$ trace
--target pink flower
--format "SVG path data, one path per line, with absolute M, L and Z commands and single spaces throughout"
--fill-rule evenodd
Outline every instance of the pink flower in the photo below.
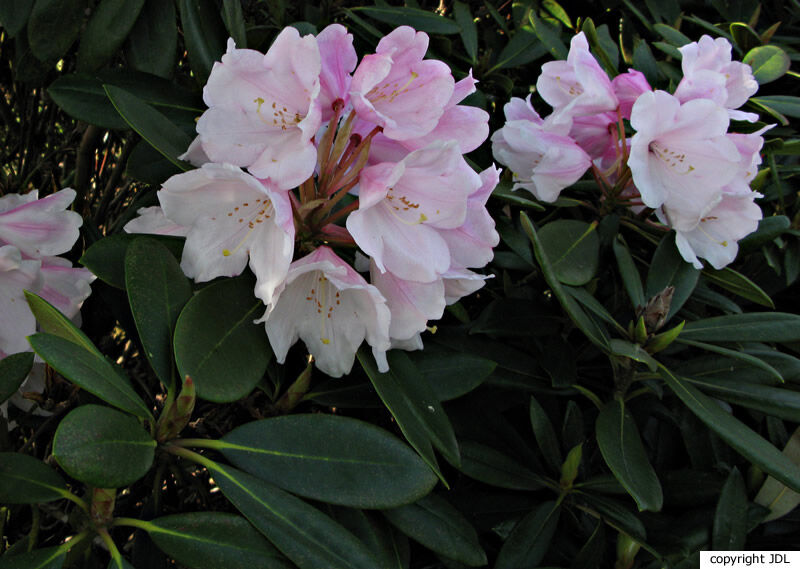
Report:
M 402 140 L 424 136 L 434 129 L 452 96 L 454 89 L 454 80 L 448 66 L 439 60 L 422 60 L 428 48 L 428 36 L 407 26 L 401 26 L 380 40 L 375 54 L 365 56 L 355 71 L 352 79 L 350 96 L 354 108 L 359 117 L 368 122 L 383 127 L 383 132 L 388 138 Z
M 164 214 L 163 210 L 159 205 L 137 209 L 138 216 L 127 222 L 123 228 L 125 232 L 130 233 L 152 234 L 161 235 L 186 236 L 190 228 L 178 224 L 167 218 Z
M 3 316 L 0 320 L 0 360 L 9 354 L 31 350 L 26 337 L 34 333 L 36 328 L 36 321 L 26 302 L 23 290 L 37 291 L 41 286 L 42 280 L 40 269 L 42 260 L 23 259 L 20 250 L 11 245 L 2 245 L 0 249 L 0 312 Z
M 331 24 L 322 30 L 316 37 L 321 59 L 320 86 L 319 104 L 322 112 L 322 123 L 328 122 L 333 115 L 332 104 L 340 98 L 345 106 L 349 101 L 349 93 L 352 75 L 358 61 L 357 55 L 353 46 L 353 36 L 347 32 L 346 28 L 338 24 Z
M 42 280 L 41 287 L 35 292 L 69 318 L 75 318 L 79 313 L 82 303 L 88 298 L 91 293 L 90 283 L 94 281 L 96 277 L 88 269 L 75 267 L 67 260 L 60 257 L 46 257 L 41 260 L 40 272 Z
M 214 162 L 225 162 L 247 168 L 253 175 L 266 180 L 277 189 L 289 189 L 300 184 L 312 174 L 316 163 L 316 149 L 312 141 L 322 121 L 319 103 L 321 61 L 316 39 L 311 35 L 301 38 L 295 28 L 287 27 L 277 37 L 265 56 L 253 50 L 235 48 L 231 39 L 221 63 L 215 63 L 204 90 L 204 99 L 209 108 L 198 121 L 197 128 L 205 154 Z
M 380 371 L 389 371 L 385 353 L 390 348 L 389 333 L 390 311 L 382 294 L 331 250 L 323 246 L 306 256 L 292 263 L 272 311 L 268 311 L 258 322 L 264 322 L 269 339 L 279 364 L 284 362 L 289 349 L 298 339 L 302 339 L 319 369 L 332 377 L 339 377 L 351 371 L 357 349 L 365 339 L 371 347 Z
M 229 164 L 208 163 L 201 168 L 171 177 L 158 193 L 159 201 L 167 218 L 182 226 L 189 228 L 181 262 L 184 273 L 200 283 L 221 276 L 239 275 L 248 262 L 257 278 L 255 294 L 270 307 L 276 289 L 285 277 L 292 258 L 294 245 L 294 227 L 288 193 L 278 190 Z
M 625 74 L 619 74 L 611 81 L 614 92 L 619 102 L 620 111 L 623 117 L 629 119 L 632 107 L 638 97 L 645 92 L 652 91 L 652 89 L 643 73 L 633 69 L 629 69 Z
M 64 189 L 38 200 L 38 189 L 25 194 L 9 194 L 0 198 L 0 244 L 12 244 L 28 257 L 37 258 L 61 254 L 70 250 L 77 239 L 82 221 L 80 215 L 67 209 L 76 196 L 75 191 L 71 189 Z

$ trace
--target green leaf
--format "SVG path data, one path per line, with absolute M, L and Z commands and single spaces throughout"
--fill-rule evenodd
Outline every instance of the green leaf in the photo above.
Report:
M 223 0 L 222 11 L 222 15 L 223 21 L 230 37 L 234 39 L 237 48 L 242 49 L 247 48 L 247 41 L 245 23 L 241 0 Z
M 22 352 L 11 354 L 0 360 L 0 403 L 4 402 L 17 392 L 20 386 L 24 381 L 30 372 L 33 364 L 34 354 L 31 352 Z
M 703 269 L 703 275 L 706 279 L 720 287 L 741 297 L 766 307 L 775 308 L 774 304 L 768 294 L 747 277 L 729 267 L 718 270 L 707 268 Z
M 789 69 L 791 64 L 791 60 L 784 50 L 777 46 L 773 45 L 765 45 L 756 47 L 749 51 L 743 58 L 743 63 L 750 65 L 754 76 L 760 85 L 766 84 L 783 76 Z
M 176 166 L 155 149 L 146 141 L 140 140 L 135 145 L 128 158 L 125 173 L 129 177 L 153 186 L 159 187 L 169 178 L 174 175 L 182 172 L 182 170 Z M 121 234 L 117 234 L 110 237 L 115 237 Z
M 480 355 L 451 350 L 435 344 L 425 345 L 425 349 L 407 354 L 419 372 L 431 387 L 439 400 L 444 401 L 452 400 L 472 391 L 484 382 L 497 367 L 496 363 Z
M 455 0 L 453 6 L 455 22 L 459 26 L 461 38 L 468 57 L 473 64 L 477 61 L 478 49 L 478 34 L 474 19 L 468 4 Z
M 139 417 L 147 419 L 152 419 L 150 411 L 141 399 L 131 387 L 124 375 L 116 369 L 114 365 L 96 351 L 89 351 L 74 343 L 61 337 L 46 333 L 39 333 L 29 337 L 29 341 L 37 354 L 62 375 L 70 381 L 112 405 Z
M 717 398 L 771 415 L 795 422 L 800 422 L 800 393 L 786 388 L 767 386 L 741 380 L 736 380 L 707 377 L 700 379 L 690 378 L 683 378 Z
M 545 461 L 551 468 L 553 472 L 559 472 L 563 461 L 559 442 L 552 424 L 544 409 L 535 398 L 536 397 L 530 396 L 529 411 L 530 419 L 534 434 Z
M 535 255 L 545 278 L 553 293 L 572 321 L 587 337 L 594 344 L 604 350 L 608 350 L 608 336 L 604 329 L 600 328 L 583 310 L 574 298 L 565 291 L 562 287 L 536 231 L 527 215 L 522 211 L 521 220 L 523 228 L 533 243 Z
M 681 333 L 680 339 L 701 341 L 722 342 L 788 342 L 800 340 L 800 316 L 795 314 L 776 312 L 754 312 L 741 314 L 726 315 L 688 322 Z
M 285 555 L 301 569 L 375 569 L 378 562 L 365 545 L 339 524 L 312 506 L 266 482 L 231 467 L 223 466 L 208 461 L 208 467 L 220 489 L 241 513 Z
M 767 372 L 771 378 L 780 382 L 785 380 L 777 370 L 767 363 L 759 358 L 742 351 L 733 350 L 710 344 L 679 338 L 677 341 L 684 344 L 694 346 L 708 351 L 726 356 L 730 358 L 742 361 L 751 366 L 757 367 Z
M 560 505 L 552 501 L 548 501 L 541 504 L 518 522 L 502 546 L 498 554 L 494 569 L 517 569 L 531 567 L 537 567 L 549 549 L 558 524 L 560 513 Z
M 460 440 L 460 446 L 462 462 L 459 469 L 469 477 L 493 486 L 515 490 L 536 490 L 545 486 L 542 478 L 503 453 L 491 447 L 475 442 L 467 440 Z
M 531 10 L 529 16 L 530 22 L 536 34 L 549 53 L 556 59 L 563 60 L 567 59 L 568 51 L 560 36 L 560 26 L 554 25 L 547 21 L 537 17 L 535 11 Z
M 590 506 L 601 515 L 604 521 L 614 528 L 625 533 L 643 545 L 646 538 L 646 530 L 644 525 L 634 513 L 619 501 L 603 496 L 596 494 L 586 494 L 582 493 L 581 495 Z
M 219 12 L 213 0 L 179 0 L 178 3 L 182 28 L 184 33 L 184 39 L 192 72 L 200 85 L 205 85 L 214 63 L 220 60 L 226 49 L 227 34 Z
M 617 339 L 613 339 L 609 341 L 612 354 L 625 357 L 641 363 L 646 364 L 651 371 L 656 371 L 658 363 L 647 351 L 637 344 L 632 343 L 625 340 Z
M 800 118 L 800 97 L 783 95 L 774 95 L 772 96 L 751 97 L 751 101 L 764 105 L 784 115 L 794 118 Z
M 144 4 L 144 0 L 102 0 L 95 8 L 81 37 L 77 61 L 78 69 L 82 71 L 94 71 L 108 62 L 120 48 L 136 22 Z
M 543 0 L 542 4 L 542 8 L 548 12 L 553 17 L 569 28 L 573 28 L 573 24 L 566 11 L 559 3 L 554 0 Z
M 290 569 L 294 566 L 244 518 L 233 514 L 218 512 L 194 512 L 160 517 L 141 524 L 159 548 L 181 564 L 196 569 Z
M 136 240 L 145 238 L 149 240 L 154 239 L 168 248 L 176 259 L 180 259 L 185 239 L 181 237 L 119 233 L 102 239 L 94 243 L 86 250 L 81 258 L 80 263 L 105 282 L 116 288 L 125 289 L 126 285 L 125 278 L 125 258 L 129 247 Z
M 162 0 L 146 0 L 135 25 L 129 36 L 126 48 L 126 59 L 130 68 L 167 79 L 172 78 L 176 61 L 178 42 L 178 28 L 176 24 L 176 10 L 174 2 L 166 2 Z
M 337 508 L 332 511 L 335 519 L 362 541 L 376 556 L 380 562 L 378 567 L 389 569 L 410 569 L 410 548 L 408 538 L 397 530 L 375 512 L 366 512 L 362 510 L 347 508 Z
M 0 24 L 4 29 L 8 38 L 13 38 L 21 31 L 25 28 L 35 0 L 6 0 L 0 4 Z
M 119 488 L 133 483 L 145 475 L 152 465 L 156 443 L 134 418 L 114 409 L 97 405 L 84 405 L 71 411 L 60 423 L 56 431 L 53 443 L 53 453 L 60 466 L 71 476 L 87 484 L 101 488 Z
M 613 245 L 613 249 L 622 281 L 626 291 L 630 299 L 634 309 L 645 306 L 647 301 L 645 297 L 640 275 L 635 265 L 627 245 L 619 238 L 614 240 Z
M 613 399 L 599 413 L 596 424 L 596 436 L 602 456 L 616 478 L 634 499 L 640 510 L 660 511 L 663 504 L 663 494 L 659 480 L 648 458 L 640 437 L 636 423 L 621 400 Z
M 177 158 L 187 150 L 191 142 L 190 137 L 164 115 L 153 107 L 129 92 L 121 88 L 106 84 L 103 88 L 116 109 L 128 125 L 175 165 L 184 170 L 190 169 L 187 164 Z
M 36 318 L 39 329 L 45 332 L 59 337 L 69 341 L 98 356 L 103 357 L 100 352 L 83 332 L 76 327 L 71 321 L 48 302 L 35 294 L 25 291 L 25 296 L 31 310 Z
M 760 37 L 757 32 L 748 25 L 742 22 L 732 22 L 729 27 L 731 36 L 736 46 L 743 52 L 751 51 L 762 44 Z
M 763 218 L 759 222 L 758 229 L 754 232 L 750 234 L 739 242 L 740 250 L 746 251 L 755 249 L 772 241 L 789 230 L 791 226 L 789 218 L 783 215 L 774 215 Z
M 608 45 L 612 48 L 617 49 L 612 41 L 605 41 L 609 38 L 607 26 L 601 26 L 603 32 L 605 37 L 601 39 L 596 28 L 591 18 L 586 18 L 582 25 L 582 30 L 596 59 L 601 63 L 604 69 L 612 79 L 617 73 L 618 51 L 613 55 L 610 56 L 603 44 Z
M 444 499 L 434 494 L 430 494 L 416 503 L 393 509 L 382 511 L 387 519 L 402 532 L 436 553 L 470 566 L 481 566 L 487 563 L 486 555 L 478 540 L 476 531 L 460 512 Z
M 82 22 L 87 4 L 86 0 L 36 0 L 29 17 L 27 29 L 27 35 L 31 50 L 40 61 L 47 62 L 54 62 L 65 55 L 79 35 Z
M 436 482 L 436 477 L 415 452 L 384 430 L 365 422 L 341 416 L 317 414 L 309 415 L 300 414 L 251 422 L 234 429 L 212 447 L 220 451 L 237 467 L 292 493 L 319 501 L 353 507 L 373 509 L 388 508 L 410 503 L 430 492 Z
M 789 488 L 769 475 L 753 501 L 770 509 L 770 513 L 764 518 L 763 522 L 768 522 L 786 515 L 800 504 L 800 493 Z M 789 439 L 783 451 L 784 455 L 796 464 L 800 465 L 800 428 L 797 428 Z
M 486 75 L 504 69 L 520 67 L 538 59 L 548 53 L 547 48 L 532 28 L 523 26 L 516 30 L 509 41 L 501 51 L 495 63 Z M 511 198 L 524 199 L 517 194 L 508 192 L 504 198 Z M 544 209 L 539 203 L 527 201 L 537 209 Z M 493 195 L 498 196 L 498 190 L 494 190 Z
M 172 337 L 179 314 L 192 295 L 192 286 L 168 248 L 154 239 L 142 238 L 133 241 L 127 250 L 125 259 L 126 288 L 132 313 L 147 359 L 164 385 L 170 385 L 173 373 L 173 362 Z
M 10 556 L 6 554 L 0 557 L 0 569 L 61 569 L 65 560 L 66 554 L 68 550 L 63 545 L 59 547 L 51 547 L 39 549 L 17 555 Z
M 228 402 L 237 400 L 249 394 L 262 378 L 273 355 L 263 326 L 254 322 L 264 311 L 263 302 L 253 296 L 253 278 L 243 277 L 227 279 L 203 288 L 186 304 L 177 321 L 174 337 L 174 351 L 180 377 L 190 376 L 194 380 L 199 397 L 213 402 Z
M 33 457 L 19 453 L 3 452 L 0 456 L 0 503 L 9 504 L 25 504 L 42 503 L 61 499 L 68 492 L 64 481 L 58 473 L 43 462 Z
M 457 34 L 461 32 L 460 26 L 454 21 L 429 11 L 408 7 L 372 6 L 356 7 L 350 9 L 354 12 L 362 13 L 378 21 L 396 26 L 409 25 L 417 30 L 432 34 Z
M 595 529 L 587 541 L 581 548 L 573 560 L 570 569 L 601 569 L 603 561 L 606 544 L 605 526 L 602 521 L 598 521 Z
M 358 358 L 379 396 L 392 414 L 406 438 L 433 470 L 439 474 L 431 444 L 437 448 L 451 464 L 458 465 L 460 461 L 458 446 L 452 426 L 431 386 L 419 373 L 407 355 L 399 350 L 390 351 L 387 355 L 390 368 L 387 373 L 380 373 L 375 365 L 372 357 L 362 348 L 358 353 Z
M 713 526 L 711 548 L 718 551 L 736 551 L 745 549 L 747 529 L 747 516 L 748 500 L 744 480 L 735 466 L 731 471 L 723 487 L 716 507 Z
M 676 377 L 668 369 L 661 367 L 660 372 L 669 387 L 697 417 L 737 452 L 795 491 L 800 491 L 800 468 L 762 437 L 728 413 L 713 400 L 686 381 Z
M 665 321 L 672 318 L 689 298 L 696 287 L 700 272 L 682 258 L 675 244 L 674 234 L 670 234 L 661 240 L 653 256 L 647 277 L 646 290 L 646 298 L 651 298 L 658 294 L 668 286 L 673 286 L 675 290 L 672 297 L 670 309 Z
M 550 261 L 557 277 L 561 283 L 576 286 L 581 286 L 589 282 L 595 275 L 599 261 L 599 239 L 595 230 L 596 224 L 589 224 L 581 221 L 561 219 L 551 222 L 541 228 L 538 233 L 540 241 L 545 253 Z
M 671 44 L 676 47 L 681 47 L 693 41 L 689 37 L 672 27 L 662 23 L 656 23 L 654 26 L 655 31 Z

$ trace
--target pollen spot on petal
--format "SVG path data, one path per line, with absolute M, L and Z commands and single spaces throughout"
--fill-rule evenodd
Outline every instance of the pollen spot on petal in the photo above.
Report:
M 223 249 L 222 254 L 226 257 L 230 256 L 231 254 L 230 250 L 226 249 Z
M 330 339 L 322 337 L 321 340 L 324 345 L 329 345 L 330 343 Z

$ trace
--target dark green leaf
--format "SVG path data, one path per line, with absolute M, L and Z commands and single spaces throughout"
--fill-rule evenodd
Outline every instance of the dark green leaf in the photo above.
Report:
M 640 510 L 660 511 L 663 504 L 663 496 L 661 486 L 657 476 L 649 461 L 635 422 L 622 401 L 614 398 L 599 413 L 596 424 L 597 439 L 602 456 L 617 479 L 635 500 Z
M 301 569 L 375 569 L 378 562 L 365 545 L 339 524 L 312 506 L 266 482 L 233 468 L 211 463 L 208 467 L 220 489 L 241 513 L 285 555 Z
M 547 224 L 540 229 L 538 233 L 543 248 L 559 281 L 565 284 L 576 286 L 584 285 L 592 279 L 596 273 L 599 261 L 599 240 L 594 225 L 575 220 L 558 220 Z
M 675 244 L 674 234 L 670 234 L 661 240 L 654 254 L 647 277 L 646 290 L 646 298 L 651 298 L 663 291 L 668 286 L 673 286 L 675 290 L 672 297 L 669 313 L 665 320 L 672 318 L 689 298 L 694 290 L 701 272 L 682 258 Z
M 741 380 L 722 379 L 710 377 L 700 379 L 684 378 L 688 381 L 717 398 L 760 411 L 766 414 L 795 422 L 800 422 L 800 393 L 786 388 L 767 386 Z
M 34 457 L 18 453 L 4 452 L 0 454 L 0 503 L 11 504 L 41 503 L 57 500 L 63 498 L 67 491 L 64 481 L 53 469 Z
M 547 48 L 538 37 L 533 29 L 525 26 L 516 30 L 509 41 L 500 53 L 495 64 L 489 71 L 489 73 L 503 69 L 516 68 L 536 60 L 543 56 L 548 52 Z M 512 198 L 524 199 L 518 194 L 507 193 L 505 197 Z M 535 202 L 530 202 L 531 206 L 537 209 L 543 209 L 541 205 Z M 492 194 L 497 196 L 497 190 Z
M 552 424 L 544 409 L 535 398 L 536 397 L 530 396 L 529 411 L 530 419 L 534 434 L 545 461 L 551 468 L 553 472 L 559 472 L 563 461 L 559 442 Z
M 643 545 L 646 538 L 646 533 L 645 526 L 634 513 L 619 501 L 617 500 L 595 494 L 582 494 L 582 496 L 593 510 L 597 511 L 607 523 L 616 529 L 625 533 Z
M 144 4 L 144 0 L 101 0 L 94 10 L 82 35 L 78 52 L 78 68 L 82 71 L 94 71 L 106 63 L 120 48 L 136 22 Z
M 711 546 L 713 550 L 722 551 L 735 551 L 745 549 L 747 526 L 747 514 L 748 500 L 744 481 L 738 470 L 734 467 L 731 471 L 723 487 L 715 511 Z
M 32 52 L 40 61 L 53 63 L 64 55 L 78 37 L 87 4 L 86 0 L 36 0 L 31 11 L 28 22 L 28 38 Z
M 36 318 L 38 326 L 41 331 L 49 333 L 69 341 L 98 356 L 102 357 L 100 352 L 83 332 L 76 327 L 71 321 L 48 302 L 35 294 L 26 291 L 25 296 L 31 310 Z
M 462 41 L 468 57 L 475 64 L 478 52 L 478 37 L 476 25 L 468 4 L 455 0 L 453 6 L 455 22 L 460 28 L 460 33 Z
M 491 447 L 468 440 L 460 440 L 460 446 L 462 461 L 460 470 L 469 477 L 493 486 L 515 490 L 537 490 L 544 486 L 542 478 L 503 453 Z
M 613 241 L 613 248 L 619 271 L 626 291 L 630 299 L 634 309 L 645 306 L 646 300 L 640 275 L 635 265 L 627 245 L 623 243 L 619 238 Z
M 39 549 L 13 556 L 3 555 L 0 559 L 0 569 L 59 569 L 63 566 L 66 554 L 68 550 L 65 546 L 51 547 Z
M 715 400 L 705 395 L 689 383 L 676 377 L 668 369 L 661 367 L 661 375 L 672 390 L 696 416 L 735 450 L 778 480 L 796 491 L 800 491 L 800 468 L 766 440 L 723 409 Z
M 800 97 L 784 95 L 774 95 L 768 96 L 754 97 L 750 100 L 766 106 L 784 115 L 794 118 L 800 118 Z
M 415 452 L 387 432 L 368 423 L 345 417 L 319 414 L 305 415 L 301 414 L 250 422 L 235 429 L 223 437 L 216 447 L 237 467 L 295 494 L 325 502 L 360 508 L 378 509 L 394 507 L 413 502 L 428 493 L 436 482 L 436 477 Z
M 734 22 L 730 24 L 730 34 L 736 46 L 743 52 L 748 52 L 762 44 L 760 37 L 757 32 L 748 25 L 742 22 Z
M 543 503 L 518 522 L 499 551 L 494 569 L 521 569 L 531 567 L 537 567 L 549 549 L 558 524 L 560 513 L 560 506 L 555 502 L 549 501 Z
M 726 290 L 765 307 L 774 308 L 774 304 L 766 292 L 748 278 L 729 267 L 718 270 L 707 268 L 703 269 L 703 275 L 710 281 Z
M 114 106 L 129 126 L 178 167 L 185 170 L 189 167 L 177 157 L 187 150 L 191 142 L 191 138 L 164 115 L 153 107 L 129 92 L 121 88 L 106 83 L 103 88 Z
M 603 555 L 606 546 L 605 533 L 605 525 L 599 520 L 594 531 L 587 542 L 583 546 L 573 560 L 570 569 L 599 569 L 602 567 Z
M 121 233 L 104 238 L 94 243 L 88 248 L 80 259 L 80 263 L 90 270 L 102 280 L 114 287 L 125 290 L 125 266 L 124 262 L 128 248 L 134 241 L 146 237 L 142 235 Z M 147 235 L 146 239 L 154 239 L 167 247 L 176 259 L 180 259 L 185 239 L 179 237 Z
M 560 29 L 559 27 L 537 17 L 535 11 L 531 10 L 529 18 L 536 34 L 548 51 L 554 58 L 563 60 L 567 58 L 568 51 L 560 37 Z
M 639 345 L 625 340 L 617 339 L 611 339 L 610 344 L 611 352 L 615 355 L 624 357 L 642 363 L 646 364 L 651 371 L 655 371 L 658 365 L 657 361 L 645 350 Z
M 144 140 L 140 140 L 134 147 L 129 156 L 126 167 L 126 175 L 131 178 L 151 185 L 159 188 L 167 179 L 174 175 L 182 172 L 181 168 L 179 168 L 160 153 Z
M 789 56 L 780 47 L 773 45 L 757 46 L 749 51 L 744 57 L 742 61 L 751 66 L 753 74 L 758 83 L 762 85 L 778 79 L 782 76 L 789 70 L 791 62 Z
M 241 277 L 224 280 L 204 288 L 188 302 L 178 318 L 174 336 L 174 351 L 180 377 L 190 376 L 194 380 L 198 396 L 209 401 L 222 402 L 234 401 L 248 395 L 262 378 L 271 359 L 272 353 L 263 325 L 254 324 L 254 320 L 261 316 L 264 310 L 263 302 L 253 296 L 253 283 L 251 278 Z
M 61 422 L 56 431 L 53 443 L 53 453 L 60 466 L 71 476 L 87 484 L 101 488 L 119 488 L 131 484 L 146 474 L 152 465 L 156 443 L 134 418 L 111 408 L 95 405 L 83 405 L 70 412 Z
M 446 401 L 457 398 L 473 390 L 486 380 L 496 367 L 497 363 L 476 354 L 453 351 L 434 344 L 426 346 L 424 350 L 409 352 L 408 356 L 433 390 L 440 401 Z
M 125 258 L 126 288 L 132 313 L 147 359 L 164 385 L 170 385 L 172 378 L 173 362 L 172 337 L 179 314 L 186 303 L 192 297 L 192 289 L 189 281 L 184 275 L 178 263 L 167 247 L 152 239 L 142 238 L 136 240 L 128 247 Z
M 461 32 L 459 25 L 454 21 L 429 11 L 408 7 L 372 6 L 352 8 L 352 11 L 364 14 L 379 21 L 397 26 L 408 25 L 418 30 L 432 34 L 456 34 Z
M 131 68 L 168 79 L 173 75 L 177 55 L 178 37 L 178 28 L 176 24 L 176 11 L 174 2 L 166 2 L 162 0 L 147 0 L 128 39 L 126 50 L 126 59 Z
M 732 359 L 740 360 L 746 364 L 756 367 L 764 371 L 769 375 L 771 380 L 781 382 L 785 381 L 780 372 L 764 361 L 752 355 L 742 351 L 733 350 L 710 344 L 679 338 L 677 342 L 698 347 L 708 351 L 726 356 Z
M 755 503 L 769 508 L 770 512 L 763 521 L 767 522 L 782 517 L 796 508 L 800 502 L 800 493 L 790 489 L 769 475 L 754 499 Z M 800 428 L 797 428 L 789 439 L 783 451 L 786 456 L 796 464 L 800 464 Z
M 237 48 L 242 49 L 247 48 L 245 21 L 241 3 L 241 0 L 223 0 L 222 11 L 222 18 L 229 35 L 235 42 Z
M 791 223 L 788 217 L 781 215 L 773 215 L 761 219 L 757 230 L 746 237 L 739 242 L 740 250 L 746 251 L 755 249 L 772 241 L 790 229 Z
M 159 548 L 180 563 L 194 569 L 290 569 L 294 566 L 269 542 L 243 518 L 233 514 L 218 512 L 196 512 L 160 517 L 144 523 L 143 527 Z
M 5 30 L 9 38 L 14 38 L 18 33 L 24 29 L 35 0 L 4 0 L 0 5 L 0 24 Z
M 758 313 L 754 312 L 741 314 L 727 315 L 688 322 L 682 331 L 680 338 L 689 340 L 719 342 L 788 342 L 800 340 L 800 315 L 777 312 L 768 312 Z
M 207 81 L 214 62 L 219 61 L 225 52 L 227 35 L 219 12 L 213 0 L 179 0 L 178 2 L 185 43 L 192 71 L 199 84 L 204 85 Z
M 9 355 L 0 360 L 0 403 L 4 402 L 17 392 L 20 386 L 24 381 L 32 368 L 34 355 L 32 352 L 22 352 Z
M 471 566 L 485 565 L 487 561 L 486 555 L 480 544 L 475 530 L 462 514 L 441 497 L 431 494 L 413 504 L 389 510 L 383 512 L 390 522 L 405 534 L 438 554 Z
M 335 519 L 362 541 L 373 552 L 380 562 L 379 567 L 389 569 L 409 569 L 410 563 L 410 550 L 408 538 L 397 530 L 375 512 L 369 512 L 348 508 L 338 508 L 333 511 Z
M 132 388 L 122 373 L 117 371 L 114 365 L 96 351 L 89 351 L 78 345 L 61 337 L 46 333 L 39 333 L 29 337 L 29 341 L 37 354 L 67 379 L 105 401 L 134 415 L 144 418 L 151 418 L 150 410 Z
M 655 30 L 666 40 L 676 47 L 681 47 L 691 42 L 690 38 L 676 29 L 663 23 L 656 23 L 654 26 Z

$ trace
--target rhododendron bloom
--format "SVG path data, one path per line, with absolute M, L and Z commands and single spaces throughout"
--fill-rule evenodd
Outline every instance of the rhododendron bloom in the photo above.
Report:
M 382 127 L 384 135 L 391 139 L 402 140 L 424 136 L 436 126 L 453 94 L 454 82 L 450 69 L 445 63 L 437 60 L 422 60 L 428 48 L 428 35 L 403 25 L 380 40 L 374 54 L 365 56 L 353 74 L 350 96 L 353 107 L 361 119 Z
M 69 318 L 74 318 L 78 313 L 83 302 L 91 293 L 90 283 L 96 278 L 88 269 L 72 266 L 71 262 L 60 257 L 46 257 L 41 260 L 40 272 L 42 279 L 41 287 L 35 292 Z
M 351 371 L 357 349 L 365 339 L 371 347 L 380 371 L 389 371 L 385 353 L 390 348 L 389 333 L 390 312 L 384 298 L 379 291 L 330 249 L 324 246 L 318 248 L 310 254 L 292 263 L 273 310 L 257 322 L 265 322 L 266 331 L 278 362 L 283 363 L 290 347 L 300 338 L 314 357 L 317 368 L 333 377 L 339 377 Z
M 741 157 L 735 145 L 726 135 L 729 121 L 726 110 L 709 99 L 695 99 L 682 104 L 673 96 L 661 90 L 642 94 L 632 109 L 631 124 L 637 133 L 632 138 L 628 162 L 634 182 L 645 205 L 652 208 L 664 206 L 669 211 L 670 226 L 681 230 L 693 228 L 701 216 L 719 201 L 723 187 L 732 181 L 737 174 Z
M 25 290 L 38 290 L 41 286 L 40 260 L 23 259 L 21 252 L 15 247 L 11 245 L 0 246 L 0 310 L 3 316 L 0 320 L 0 359 L 10 354 L 30 350 L 26 337 L 35 332 L 36 321 L 26 302 L 24 295 Z
M 165 215 L 176 223 L 189 228 L 181 262 L 184 273 L 197 281 L 207 281 L 220 276 L 232 276 L 240 274 L 248 262 L 257 278 L 256 295 L 269 306 L 272 302 L 275 290 L 286 275 L 294 249 L 294 227 L 288 194 L 273 188 L 232 165 L 209 163 L 198 169 L 171 177 L 157 194 Z
M 236 49 L 231 39 L 221 62 L 214 65 L 203 93 L 204 100 L 209 107 L 200 118 L 197 125 L 203 151 L 213 162 L 225 162 L 247 168 L 253 175 L 267 180 L 279 189 L 289 189 L 301 183 L 312 174 L 316 163 L 316 149 L 312 140 L 320 125 L 321 115 L 318 99 L 320 88 L 320 53 L 314 36 L 300 37 L 296 29 L 288 27 L 281 32 L 265 55 L 253 50 Z
M 645 92 L 652 91 L 652 89 L 643 73 L 633 69 L 629 69 L 626 73 L 617 75 L 611 82 L 615 94 L 619 102 L 619 111 L 624 118 L 630 118 L 632 107 L 638 97 Z
M 327 122 L 333 115 L 333 103 L 340 98 L 345 106 L 349 101 L 349 92 L 352 79 L 352 74 L 358 62 L 358 58 L 353 45 L 353 36 L 347 32 L 346 28 L 338 24 L 332 24 L 323 29 L 316 37 L 321 59 L 319 104 L 322 114 L 322 121 Z
M 67 209 L 77 195 L 73 189 L 64 189 L 38 200 L 38 189 L 23 195 L 9 194 L 0 198 L 0 244 L 12 244 L 26 256 L 36 258 L 61 254 L 70 250 L 77 239 L 82 221 L 80 215 Z
M 571 117 L 587 115 L 616 110 L 618 103 L 611 81 L 606 73 L 591 54 L 585 35 L 581 32 L 572 38 L 567 60 L 549 62 L 542 65 L 542 71 L 537 81 L 536 87 L 542 98 L 553 107 L 554 113 Z
M 152 206 L 137 209 L 137 216 L 125 224 L 124 231 L 128 233 L 137 233 L 163 235 L 181 236 L 185 237 L 188 232 L 189 228 L 176 223 L 165 216 L 163 210 L 160 206 Z

